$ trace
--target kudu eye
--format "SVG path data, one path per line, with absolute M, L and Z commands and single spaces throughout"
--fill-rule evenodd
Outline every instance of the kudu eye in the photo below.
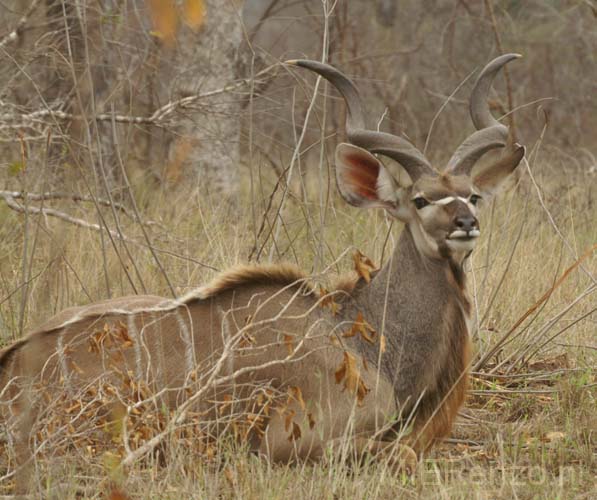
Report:
M 429 203 L 425 198 L 421 197 L 417 197 L 413 199 L 413 201 L 417 209 L 421 209 L 428 205 L 429 205 Z
M 469 202 L 473 205 L 476 206 L 478 203 L 482 198 L 481 196 L 476 194 L 472 194 L 469 198 Z

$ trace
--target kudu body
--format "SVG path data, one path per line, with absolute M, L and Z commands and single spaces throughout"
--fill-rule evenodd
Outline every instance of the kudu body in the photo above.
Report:
M 239 401 L 249 401 L 263 385 L 278 394 L 292 393 L 281 411 L 264 412 L 261 431 L 252 438 L 250 446 L 276 460 L 319 457 L 327 446 L 349 434 L 358 452 L 376 452 L 407 422 L 414 424 L 405 441 L 420 452 L 449 431 L 465 396 L 470 350 L 467 322 L 472 310 L 465 291 L 463 264 L 478 238 L 477 201 L 490 196 L 523 158 L 524 148 L 507 143 L 508 130 L 491 116 L 485 100 L 494 77 L 501 67 L 517 55 L 504 55 L 494 60 L 481 72 L 471 98 L 471 114 L 477 130 L 459 147 L 443 172 L 434 171 L 424 156 L 402 137 L 366 130 L 359 94 L 351 81 L 332 67 L 311 61 L 293 61 L 289 63 L 313 70 L 329 80 L 342 94 L 348 105 L 347 130 L 349 144 L 339 144 L 336 153 L 337 188 L 348 203 L 360 207 L 379 207 L 405 223 L 393 254 L 368 284 L 363 278 L 342 285 L 323 296 L 310 287 L 304 274 L 290 266 L 249 266 L 226 271 L 213 282 L 176 301 L 150 296 L 120 298 L 64 311 L 0 354 L 0 387 L 4 418 L 41 406 L 35 402 L 36 388 L 69 394 L 104 377 L 118 378 L 123 373 L 136 380 L 143 380 L 158 394 L 162 405 L 175 409 L 192 399 L 205 418 L 218 416 L 214 401 L 222 402 L 231 391 Z M 372 152 L 398 160 L 411 177 L 413 185 L 399 185 Z M 486 151 L 504 146 L 502 157 L 475 177 L 470 175 L 473 165 Z M 378 333 L 378 342 L 366 342 L 359 336 L 342 335 L 356 323 Z

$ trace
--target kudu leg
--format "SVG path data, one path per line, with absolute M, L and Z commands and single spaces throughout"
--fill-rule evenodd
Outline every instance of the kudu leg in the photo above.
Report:
M 404 473 L 411 475 L 415 470 L 417 463 L 417 455 L 411 447 L 399 441 L 384 441 L 365 437 L 365 431 L 360 437 L 344 431 L 353 414 L 347 414 L 345 419 L 336 418 L 334 425 L 326 425 L 319 414 L 314 417 L 296 405 L 288 407 L 287 412 L 281 415 L 275 414 L 269 421 L 265 435 L 259 447 L 259 454 L 272 461 L 286 463 L 303 460 L 320 461 L 327 452 L 336 457 L 345 456 L 349 462 L 361 463 L 369 457 L 386 464 L 396 474 Z M 346 425 L 339 425 L 343 420 Z M 290 413 L 293 417 L 289 418 Z
M 33 460 L 34 462 L 34 455 L 31 446 L 31 434 L 34 423 L 34 411 L 32 401 L 28 389 L 24 389 L 22 394 L 18 397 L 18 414 L 14 438 L 16 457 L 15 492 L 19 495 L 24 495 L 30 492 L 32 487 L 32 479 L 34 471 Z

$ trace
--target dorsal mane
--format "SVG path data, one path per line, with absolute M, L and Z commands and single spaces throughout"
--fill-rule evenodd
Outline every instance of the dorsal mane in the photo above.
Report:
M 124 316 L 142 313 L 166 313 L 195 300 L 207 299 L 218 295 L 226 291 L 249 285 L 272 285 L 284 287 L 294 285 L 303 289 L 306 294 L 315 294 L 314 290 L 307 282 L 307 275 L 296 266 L 291 264 L 267 264 L 263 265 L 243 265 L 235 267 L 218 275 L 208 284 L 193 290 L 179 299 L 171 299 L 154 296 L 134 296 L 111 299 L 83 306 L 74 307 L 66 309 L 33 330 L 27 337 L 7 348 L 0 351 L 0 365 L 7 361 L 18 347 L 26 342 L 32 335 L 54 333 L 65 327 L 83 320 L 99 319 L 108 315 L 120 315 Z
M 305 293 L 311 294 L 315 293 L 311 286 L 307 283 L 308 276 L 296 266 L 292 264 L 279 264 L 241 265 L 235 267 L 218 275 L 209 283 L 191 292 L 181 299 L 182 302 L 187 302 L 195 298 L 202 299 L 211 298 L 227 291 L 250 285 L 272 285 L 285 287 L 295 285 L 304 289 Z

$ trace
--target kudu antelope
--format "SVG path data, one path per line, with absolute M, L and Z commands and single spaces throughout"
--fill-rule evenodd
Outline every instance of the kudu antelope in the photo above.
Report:
M 480 202 L 490 197 L 524 157 L 524 147 L 509 143 L 509 130 L 491 115 L 486 99 L 496 73 L 517 55 L 508 53 L 493 60 L 481 71 L 470 97 L 470 111 L 476 130 L 458 147 L 444 169 L 438 172 L 415 146 L 400 136 L 368 130 L 358 90 L 348 78 L 329 65 L 307 60 L 288 61 L 292 65 L 312 70 L 327 79 L 342 94 L 348 109 L 346 127 L 348 142 L 338 145 L 335 156 L 338 190 L 347 203 L 360 208 L 382 208 L 405 225 L 391 257 L 370 279 L 343 280 L 337 288 L 323 295 L 309 286 L 306 274 L 288 265 L 245 266 L 224 272 L 214 281 L 175 301 L 155 296 L 124 297 L 65 310 L 1 353 L 0 358 L 4 418 L 44 407 L 35 398 L 37 392 L 71 394 L 101 378 L 117 380 L 123 375 L 152 388 L 162 407 L 175 409 L 192 400 L 194 410 L 207 419 L 219 413 L 214 402 L 226 402 L 231 392 L 245 414 L 259 387 L 267 386 L 270 393 L 292 395 L 276 410 L 262 412 L 249 446 L 274 460 L 286 461 L 298 458 L 315 458 L 348 435 L 356 453 L 385 453 L 391 440 L 410 422 L 404 442 L 420 452 L 448 433 L 465 396 L 471 349 L 467 325 L 472 309 L 465 291 L 463 264 L 481 235 L 477 214 Z M 412 184 L 398 183 L 374 153 L 396 160 L 409 174 Z M 471 171 L 481 156 L 495 148 L 504 148 L 500 158 L 473 176 Z M 346 335 L 353 328 L 377 332 L 377 341 L 367 341 L 364 335 Z

